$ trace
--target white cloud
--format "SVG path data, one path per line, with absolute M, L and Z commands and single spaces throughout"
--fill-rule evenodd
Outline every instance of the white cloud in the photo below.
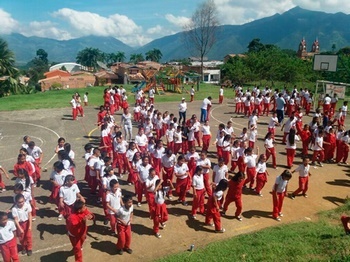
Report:
M 165 29 L 161 26 L 159 25 L 155 25 L 157 26 L 147 29 L 146 33 L 147 32 L 149 34 L 161 34 L 164 30 Z
M 29 23 L 29 26 L 24 26 L 26 27 L 21 28 L 20 33 L 26 36 L 34 36 L 57 39 L 60 40 L 67 40 L 73 38 L 71 34 L 68 32 L 64 30 L 59 29 L 56 24 L 55 24 L 50 21 L 44 21 L 42 22 L 34 21 Z
M 105 36 L 109 36 L 114 37 L 122 41 L 127 44 L 134 46 L 141 45 L 145 44 L 146 38 L 142 36 L 142 27 L 138 26 L 134 21 L 126 16 L 118 14 L 114 14 L 108 17 L 103 17 L 98 14 L 90 12 L 81 12 L 77 11 L 67 8 L 62 8 L 52 14 L 56 17 L 68 22 L 70 25 L 76 32 L 76 37 L 90 35 Z
M 187 17 L 181 16 L 175 16 L 171 14 L 166 14 L 165 17 L 167 21 L 176 26 L 177 26 L 182 29 L 183 27 L 191 21 L 191 19 Z
M 18 28 L 18 24 L 19 24 L 16 20 L 11 17 L 11 14 L 7 13 L 7 12 L 0 8 L 0 34 L 9 34 L 13 32 Z

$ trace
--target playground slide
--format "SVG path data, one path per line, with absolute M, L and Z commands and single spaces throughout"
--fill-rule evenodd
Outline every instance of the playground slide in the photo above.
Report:
M 146 81 L 142 81 L 139 85 L 135 85 L 132 89 L 131 92 L 134 93 L 135 93 L 142 89 L 146 83 Z
M 150 89 L 154 84 L 155 83 L 150 82 L 152 83 L 147 84 L 147 86 L 142 90 L 145 92 L 149 91 Z

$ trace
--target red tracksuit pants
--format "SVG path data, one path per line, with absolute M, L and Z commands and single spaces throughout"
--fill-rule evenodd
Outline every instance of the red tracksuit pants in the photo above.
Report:
M 131 225 L 127 225 L 127 226 L 120 224 L 122 223 L 117 223 L 118 240 L 117 245 L 116 244 L 118 250 L 127 249 L 131 248 L 130 247 L 131 241 Z
M 272 162 L 273 168 L 276 168 L 276 151 L 274 147 L 271 148 L 267 149 L 266 149 L 265 153 L 266 157 L 266 162 L 270 157 L 271 156 L 272 158 Z
M 303 195 L 304 194 L 306 193 L 308 189 L 308 185 L 309 177 L 307 176 L 305 177 L 299 177 L 299 186 L 297 190 L 292 193 L 292 195 L 298 195 L 301 191 Z
M 18 254 L 16 237 L 13 237 L 13 239 L 3 244 L 0 244 L 0 249 L 3 259 L 4 262 L 18 262 L 19 260 Z
M 253 188 L 254 182 L 255 182 L 256 174 L 256 168 L 254 167 L 247 167 L 247 172 L 246 170 L 247 177 L 244 183 L 244 185 L 248 184 L 249 182 L 249 187 L 252 188 Z
M 279 215 L 280 212 L 281 214 L 284 199 L 285 195 L 285 192 L 282 193 L 272 192 L 273 202 L 273 218 L 277 218 Z
M 235 214 L 236 217 L 240 216 L 242 212 L 242 206 L 243 208 L 242 202 L 242 198 L 240 197 L 238 198 L 227 195 L 226 196 L 225 201 L 223 206 L 223 210 L 225 213 L 228 209 L 228 206 L 233 202 L 235 202 L 236 209 Z
M 204 212 L 204 204 L 205 194 L 205 190 L 204 188 L 199 190 L 196 189 L 195 191 L 195 195 L 193 199 L 192 208 L 192 215 L 196 215 L 198 209 L 201 214 L 205 213 Z
M 32 250 L 32 232 L 33 231 L 29 230 L 29 221 L 25 221 L 23 222 L 19 222 L 20 225 L 24 232 L 25 233 L 21 234 L 18 231 L 18 237 L 23 250 L 29 251 L 27 250 Z
M 255 189 L 258 194 L 260 194 L 267 181 L 267 176 L 266 172 L 262 173 L 258 173 L 256 177 L 256 189 Z
M 211 196 L 208 201 L 205 222 L 206 224 L 210 224 L 212 220 L 214 221 L 215 229 L 216 230 L 218 231 L 222 229 L 221 224 L 221 218 L 219 210 L 215 207 L 213 201 L 214 201 L 213 197 L 215 196 Z

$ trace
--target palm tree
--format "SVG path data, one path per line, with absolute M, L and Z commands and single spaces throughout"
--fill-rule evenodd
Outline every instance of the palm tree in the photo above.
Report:
M 133 53 L 135 54 L 131 54 L 130 57 L 130 62 L 136 64 L 141 61 L 144 61 L 144 58 L 142 54 L 141 53 L 137 54 Z
M 125 53 L 120 51 L 118 51 L 115 55 L 116 62 L 124 62 L 126 59 Z
M 102 55 L 101 51 L 97 48 L 93 48 L 89 47 L 91 48 L 86 48 L 80 51 L 77 55 L 76 59 L 77 63 L 81 64 L 81 65 L 89 67 L 95 69 L 98 67 L 97 62 L 98 61 L 102 59 Z
M 146 60 L 154 61 L 155 62 L 159 62 L 162 57 L 162 54 L 160 50 L 155 48 L 154 49 L 149 51 L 145 53 L 146 57 Z
M 20 89 L 20 85 L 18 80 L 18 76 L 19 72 L 14 66 L 15 61 L 14 57 L 14 53 L 8 48 L 8 46 L 7 42 L 2 39 L 0 39 L 0 79 L 1 77 L 0 84 L 0 97 L 1 97 L 10 92 L 15 93 L 17 93 Z

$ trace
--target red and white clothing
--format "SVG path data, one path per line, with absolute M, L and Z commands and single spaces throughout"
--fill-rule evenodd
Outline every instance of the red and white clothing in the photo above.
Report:
M 213 169 L 213 182 L 217 185 L 223 179 L 227 179 L 228 167 L 226 165 L 222 165 L 221 168 L 219 165 L 215 165 Z
M 4 227 L 0 227 L 0 249 L 3 259 L 3 261 L 10 262 L 10 261 L 17 262 L 19 261 L 18 254 L 17 246 L 17 242 L 14 233 L 16 231 L 16 227 L 14 222 L 12 220 L 8 220 L 5 226 Z
M 257 166 L 256 167 L 256 174 L 257 172 L 256 179 L 256 187 L 255 189 L 256 193 L 261 195 L 261 191 L 265 185 L 267 181 L 267 174 L 266 170 L 267 170 L 265 162 L 258 162 Z
M 255 181 L 256 173 L 256 163 L 257 155 L 255 154 L 251 154 L 253 155 L 248 155 L 244 157 L 244 162 L 246 165 L 246 173 L 247 177 L 244 183 L 246 185 L 248 182 L 250 188 L 254 188 L 253 187 Z
M 181 165 L 176 164 L 174 168 L 174 175 L 175 173 L 177 178 L 176 181 L 176 192 L 179 196 L 179 200 L 181 201 L 185 201 L 185 196 L 187 191 L 189 187 L 189 180 L 190 182 L 188 175 L 189 168 L 188 168 L 187 164 L 184 163 Z
M 146 135 L 144 134 L 140 135 L 138 133 L 135 137 L 135 141 L 134 141 L 135 143 L 142 153 L 144 153 L 146 150 L 148 142 L 148 139 Z
M 204 179 L 203 174 L 195 174 L 192 179 L 192 186 L 194 189 L 195 194 L 195 198 L 193 199 L 192 210 L 192 215 L 195 216 L 197 212 L 198 208 L 199 210 L 199 212 L 203 214 L 204 212 L 204 208 L 205 190 Z

